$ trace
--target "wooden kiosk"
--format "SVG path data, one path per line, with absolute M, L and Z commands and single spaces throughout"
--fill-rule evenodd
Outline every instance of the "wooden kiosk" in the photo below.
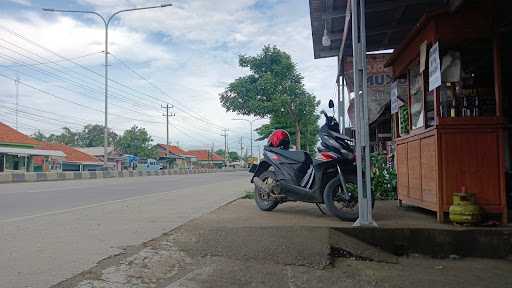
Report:
M 477 203 L 486 213 L 501 214 L 503 223 L 507 222 L 507 212 L 505 190 L 504 119 L 502 113 L 500 44 L 496 35 L 492 2 L 479 1 L 455 12 L 444 10 L 425 15 L 388 61 L 387 65 L 392 66 L 394 79 L 407 79 L 408 87 L 398 90 L 398 96 L 405 103 L 393 117 L 396 148 L 396 161 L 398 180 L 398 197 L 400 201 L 437 212 L 437 220 L 441 223 L 452 202 L 452 194 L 465 188 L 467 192 L 475 194 Z

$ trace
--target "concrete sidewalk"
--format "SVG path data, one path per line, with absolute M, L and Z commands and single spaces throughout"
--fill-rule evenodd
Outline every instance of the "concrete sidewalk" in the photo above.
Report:
M 256 210 L 253 200 L 237 200 L 144 244 L 127 248 L 123 253 L 103 260 L 91 269 L 53 287 L 78 287 L 82 288 L 121 287 L 312 287 L 485 287 L 512 287 L 512 260 L 452 257 L 447 259 L 438 259 L 413 253 L 405 257 L 398 257 L 339 232 L 331 227 L 343 228 L 351 225 L 321 214 L 312 204 L 290 203 L 280 206 L 273 212 L 261 212 Z M 398 225 L 394 220 L 381 218 L 383 225 Z M 428 219 L 432 216 L 416 213 L 416 217 Z M 408 219 L 408 225 L 414 226 L 415 221 Z M 437 225 L 434 218 L 428 225 Z M 343 249 L 335 248 L 343 245 Z

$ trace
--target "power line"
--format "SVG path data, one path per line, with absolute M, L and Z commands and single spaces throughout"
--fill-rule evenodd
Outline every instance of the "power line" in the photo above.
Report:
M 80 64 L 73 60 L 60 55 L 52 51 L 47 48 L 32 41 L 13 31 L 7 29 L 0 26 L 0 27 L 9 32 L 17 37 L 22 39 L 42 49 L 48 50 L 53 54 L 64 59 L 58 62 L 63 62 L 65 61 L 70 62 L 89 72 L 90 72 L 103 79 L 103 75 Z M 4 41 L 10 45 L 27 52 L 33 55 L 46 61 L 49 59 L 37 53 L 29 50 L 25 48 L 6 40 L 0 38 L 0 40 Z M 80 76 L 79 81 L 82 82 L 86 79 L 84 78 L 94 81 L 93 85 L 99 83 L 93 78 L 89 77 L 89 75 L 79 73 L 71 69 L 67 68 L 66 69 Z M 24 57 L 36 62 L 36 63 L 43 64 L 43 62 L 37 60 L 12 49 L 3 46 L 4 48 L 9 50 Z M 48 66 L 50 68 L 66 75 L 66 77 L 70 74 L 65 71 L 60 70 L 54 67 Z M 111 95 L 117 95 L 118 98 L 123 98 L 117 94 L 112 93 L 113 91 L 117 91 L 118 88 L 111 87 Z M 135 97 L 137 96 L 128 92 L 127 94 L 126 90 L 120 93 L 131 95 Z M 56 61 L 50 61 L 56 65 L 61 67 L 63 66 Z M 119 82 L 109 78 L 111 82 L 117 83 Z M 100 91 L 104 88 L 100 87 Z M 128 86 L 124 85 L 125 86 L 129 88 Z
M 55 61 L 50 61 L 41 63 L 21 64 L 22 65 L 17 64 L 13 65 L 0 65 L 1 66 L 21 67 L 22 66 L 38 66 L 42 65 L 55 64 L 65 62 L 68 60 L 53 60 Z M 81 59 L 95 55 L 99 55 L 97 54 L 102 53 L 105 51 L 100 51 L 96 52 L 93 52 L 84 54 L 79 56 L 71 57 L 70 58 L 70 59 L 77 60 Z M 2 39 L 0 40 L 4 40 L 4 41 L 6 40 Z
M 25 111 L 20 109 L 16 109 L 7 107 L 1 107 L 2 109 L 6 109 L 10 111 L 18 112 L 20 113 L 29 115 L 37 117 L 43 119 L 45 119 L 53 121 L 60 123 L 66 123 L 74 125 L 82 126 L 84 124 L 72 121 L 58 119 L 46 116 L 42 116 L 35 113 Z
M 99 112 L 104 113 L 104 111 L 100 109 L 95 108 L 70 100 L 67 99 L 63 97 L 58 96 L 52 93 L 39 88 L 29 84 L 23 81 L 19 81 L 19 83 L 25 86 L 35 90 L 39 92 L 53 97 L 62 101 L 70 103 L 90 110 Z M 144 120 L 130 117 L 118 114 L 111 113 L 111 115 L 137 121 L 149 123 L 156 123 L 158 124 L 160 122 Z M 0 77 L 1 77 L 14 81 L 14 79 L 4 74 L 0 73 Z
M 128 70 L 144 81 L 164 95 L 171 99 L 176 103 L 178 103 L 182 106 L 185 106 L 177 100 L 172 97 L 165 91 L 155 84 L 139 73 L 137 72 L 133 69 L 126 63 L 114 55 L 112 54 L 110 55 L 114 58 L 120 63 Z M 176 108 L 180 110 L 184 113 L 195 119 L 210 125 L 215 126 L 216 129 L 223 129 L 223 127 L 212 122 L 201 118 L 196 116 L 189 112 L 186 108 L 182 108 L 178 106 L 175 104 Z
M 80 82 L 83 82 L 83 78 L 78 79 L 78 81 L 69 78 L 69 74 L 64 71 L 49 66 L 55 70 L 59 73 L 66 75 L 66 77 L 64 77 L 38 67 L 34 67 L 29 65 L 22 62 L 22 65 L 26 68 L 43 74 L 57 80 L 61 80 L 65 82 L 71 82 L 72 85 L 79 88 L 88 90 L 96 94 L 102 94 L 103 92 L 101 87 L 95 88 Z M 4 46 L 0 45 L 0 47 L 10 51 L 30 60 L 39 62 L 39 61 L 31 57 L 24 55 L 24 54 Z M 119 101 L 130 104 L 132 104 L 128 102 L 129 99 L 118 94 L 114 92 L 110 94 L 115 98 L 118 98 Z M 3 54 L 1 54 L 0 57 L 14 62 L 15 63 L 19 63 L 19 60 L 13 57 Z M 81 92 L 75 92 L 83 95 L 87 97 L 91 97 L 85 93 Z M 19 71 L 11 67 L 7 67 L 3 67 L 10 70 Z M 93 99 L 98 101 L 102 101 L 102 99 L 94 98 Z M 137 112 L 144 113 L 142 112 L 127 108 L 128 109 Z M 70 90 L 66 88 L 61 86 L 62 89 Z M 41 56 L 37 56 L 43 59 L 45 58 Z M 27 52 L 29 50 L 23 49 Z
M 89 120 L 81 118 L 76 117 L 76 116 L 60 114 L 52 111 L 44 110 L 25 105 L 19 104 L 17 105 L 23 107 L 24 107 L 27 109 L 28 109 L 44 113 L 52 113 L 53 115 L 68 118 L 73 118 L 82 122 L 82 123 L 91 124 L 91 122 L 93 122 L 96 120 Z M 13 105 L 15 105 L 15 103 L 9 102 L 4 102 L 2 103 Z M 5 97 L 0 97 L 0 98 L 4 98 Z
M 66 61 L 72 63 L 77 66 L 99 77 L 103 78 L 104 75 L 101 74 L 67 57 L 62 56 L 55 52 L 50 49 L 43 46 L 14 31 L 4 27 L 0 25 L 0 28 L 21 39 L 37 47 L 54 55 L 63 60 L 62 62 Z M 122 87 L 125 89 L 136 92 L 136 93 L 145 95 L 152 99 L 154 99 L 157 101 L 162 100 L 143 92 L 141 92 L 118 81 L 111 79 L 110 80 L 112 83 Z M 209 125 L 218 126 L 213 128 L 219 129 L 220 126 L 208 121 L 201 118 L 190 113 L 186 110 L 180 107 L 177 107 L 190 117 Z M 159 90 L 165 94 L 168 94 L 157 86 L 153 84 L 152 86 L 156 86 Z M 38 54 L 31 51 L 28 52 L 35 54 L 39 57 L 44 58 Z M 151 83 L 141 75 L 139 74 L 146 82 Z M 52 64 L 60 65 L 55 60 Z M 131 118 L 138 121 L 141 121 L 138 119 Z M 90 76 L 86 78 L 92 79 Z M 207 127 L 207 129 L 211 129 L 211 127 Z M 20 47 L 26 51 L 28 50 Z M 129 118 L 128 116 L 123 118 Z M 15 44 L 14 45 L 21 47 Z M 166 96 L 170 97 L 169 95 Z
M 70 62 L 87 71 L 91 72 L 99 77 L 103 78 L 103 75 L 80 64 L 73 60 L 58 54 L 52 50 L 41 45 L 12 30 L 7 28 L 0 25 L 0 28 L 17 37 L 25 41 L 62 59 Z M 133 91 L 147 96 L 160 102 L 167 102 L 148 94 L 138 91 L 135 89 L 117 81 L 109 78 L 112 83 L 119 85 L 125 88 Z M 210 125 L 217 126 L 216 129 L 222 129 L 222 126 L 213 123 L 196 116 L 188 112 L 187 110 L 180 107 L 176 107 L 184 113 L 195 119 L 203 122 Z M 167 93 L 138 73 L 137 73 L 140 78 L 149 83 L 160 91 L 167 96 L 171 98 Z M 125 62 L 123 66 L 129 67 Z M 132 72 L 135 72 L 132 68 Z

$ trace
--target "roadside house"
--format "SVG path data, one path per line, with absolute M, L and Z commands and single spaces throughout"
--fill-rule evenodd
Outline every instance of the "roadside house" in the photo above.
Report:
M 186 153 L 193 156 L 197 159 L 195 166 L 196 164 L 198 167 L 209 168 L 220 168 L 224 167 L 224 158 L 215 153 L 214 153 L 209 150 L 190 150 Z
M 46 150 L 52 150 L 64 152 L 65 156 L 62 160 L 62 171 L 97 171 L 102 169 L 103 163 L 98 159 L 92 155 L 83 152 L 76 148 L 68 146 L 64 144 L 52 143 L 43 143 L 37 146 L 39 149 Z
M 163 164 L 165 168 L 169 169 L 174 168 L 190 168 L 195 161 L 196 163 L 196 156 L 192 155 L 183 149 L 175 145 L 157 144 L 157 148 L 159 149 L 159 161 Z
M 41 149 L 36 147 L 43 143 L 32 138 L 1 122 L 0 123 L 0 173 L 17 172 L 38 172 L 61 171 L 61 162 L 65 155 L 62 151 L 49 149 Z
M 114 147 L 107 147 L 107 166 L 109 170 L 122 171 L 125 163 L 124 164 L 122 154 L 116 151 Z M 100 162 L 104 162 L 104 146 L 99 146 L 97 147 L 77 147 L 76 149 L 82 152 L 93 156 Z

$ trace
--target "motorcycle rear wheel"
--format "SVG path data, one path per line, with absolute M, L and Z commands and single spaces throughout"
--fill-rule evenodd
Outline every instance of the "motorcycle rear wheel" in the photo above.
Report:
M 271 195 L 266 195 L 267 193 L 255 185 L 255 201 L 258 208 L 263 211 L 271 211 L 277 207 L 279 203 L 278 199 L 274 199 Z M 276 182 L 275 174 L 271 171 L 267 170 L 258 176 L 262 182 L 270 186 Z
M 358 209 L 357 186 L 354 180 L 346 179 L 346 186 L 350 186 L 355 187 L 355 194 L 352 193 L 351 195 L 349 191 L 343 191 L 342 185 L 339 177 L 336 177 L 329 182 L 325 188 L 323 197 L 325 206 L 330 214 L 344 221 L 356 221 L 359 215 Z M 372 208 L 375 203 L 375 197 L 372 197 Z M 338 207 L 341 205 L 342 207 Z

